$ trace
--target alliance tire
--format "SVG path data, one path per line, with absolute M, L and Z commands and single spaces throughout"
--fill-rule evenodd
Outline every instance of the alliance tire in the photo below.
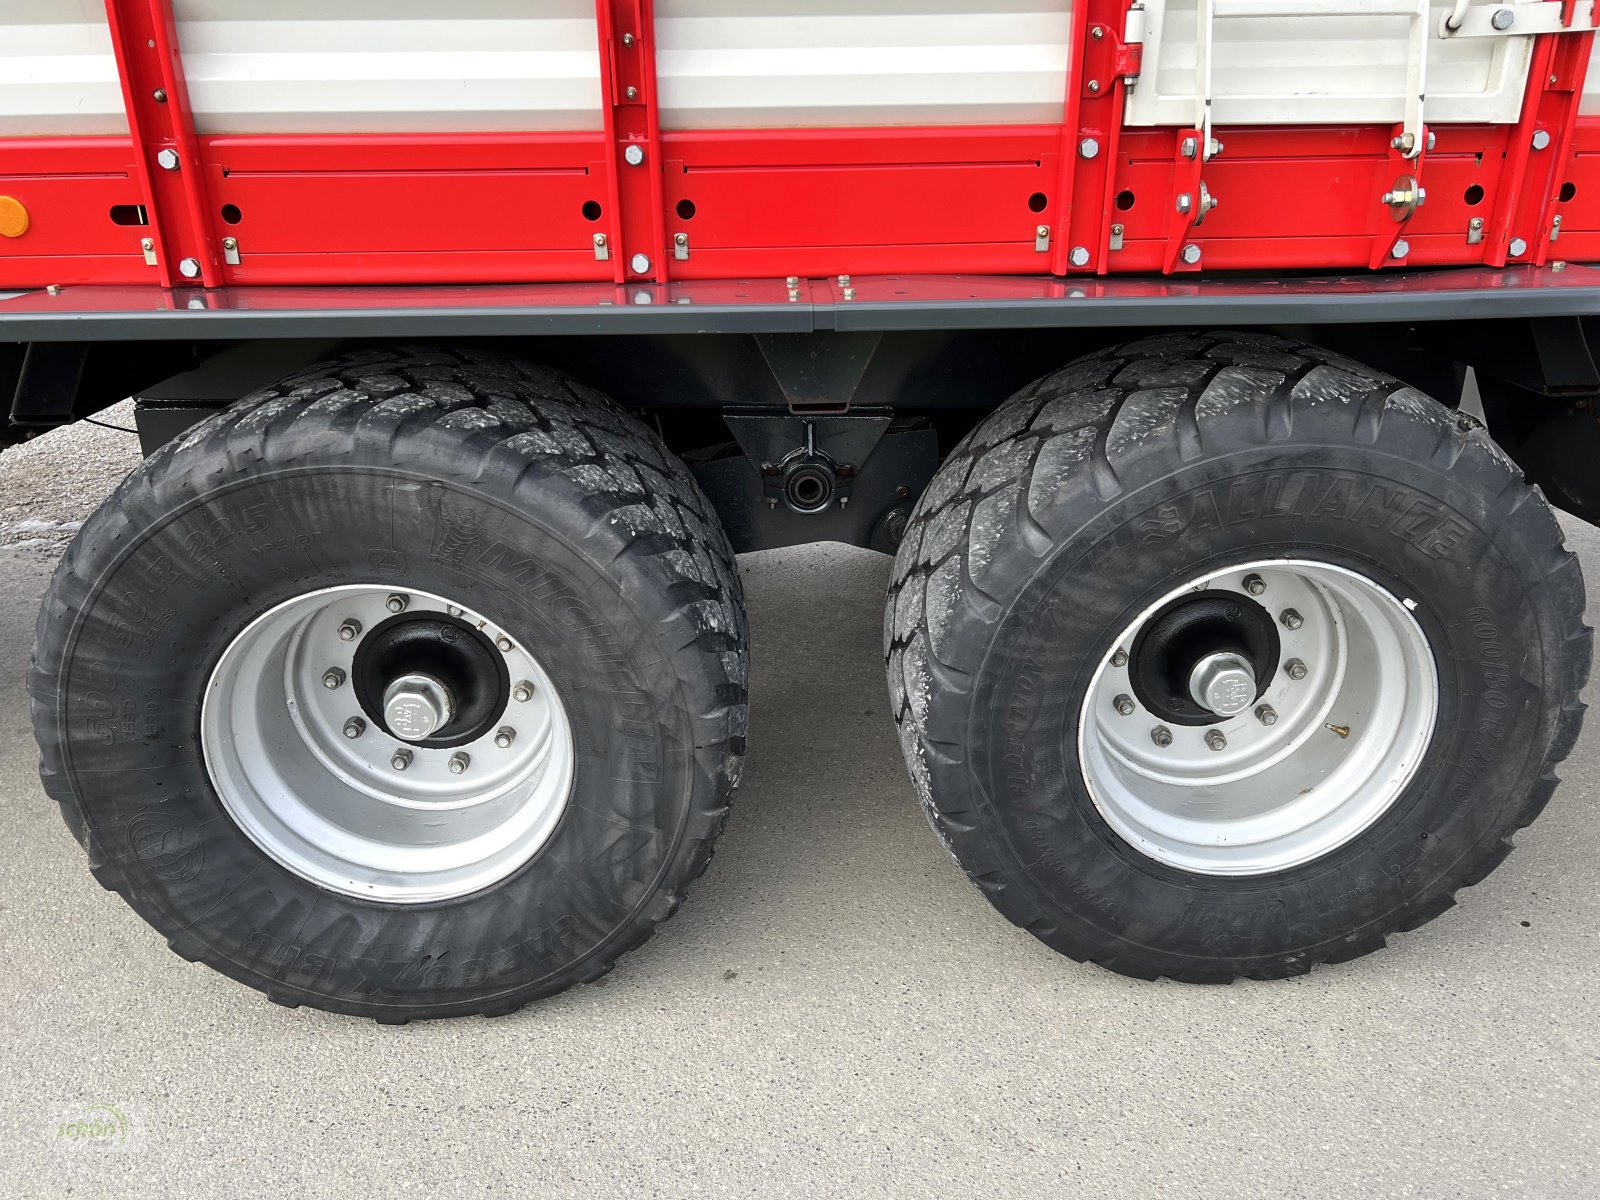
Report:
M 896 560 L 884 625 L 890 695 L 912 781 L 933 828 L 959 864 L 1001 913 L 1063 954 L 1133 976 L 1200 981 L 1279 977 L 1370 952 L 1450 908 L 1459 889 L 1481 881 L 1510 851 L 1510 836 L 1542 811 L 1580 728 L 1591 647 L 1580 572 L 1547 505 L 1476 422 L 1363 365 L 1316 348 L 1257 333 L 1162 334 L 1090 355 L 1025 388 L 977 426 L 953 453 L 918 503 Z M 1086 787 L 1077 750 L 1078 715 L 1092 675 L 1131 620 L 1189 577 L 1237 562 L 1297 558 L 1343 566 L 1411 598 L 1438 670 L 1438 719 L 1411 782 L 1369 828 L 1313 861 L 1268 874 L 1226 876 L 1180 870 L 1143 853 L 1107 825 Z
M 424 348 L 357 352 L 304 370 L 213 417 L 147 459 L 85 525 L 59 566 L 41 610 L 29 681 L 44 784 L 87 852 L 93 874 L 168 938 L 173 950 L 290 1004 L 394 1021 L 475 1013 L 498 1014 L 602 974 L 671 915 L 708 862 L 741 768 L 746 726 L 747 636 L 743 600 L 731 550 L 702 493 L 657 436 L 606 398 L 556 373 L 490 354 Z M 323 889 L 265 854 L 225 812 L 201 754 L 201 698 L 221 653 L 252 619 L 296 595 L 337 584 L 368 584 L 451 596 L 495 618 L 539 657 L 571 719 L 576 765 L 566 807 L 549 838 L 524 865 L 483 891 L 425 904 L 380 903 Z

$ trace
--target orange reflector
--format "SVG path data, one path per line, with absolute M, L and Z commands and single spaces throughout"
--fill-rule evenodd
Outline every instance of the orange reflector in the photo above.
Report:
M 29 214 L 24 205 L 14 197 L 7 195 L 0 195 L 0 236 L 11 238 L 21 237 L 29 229 Z

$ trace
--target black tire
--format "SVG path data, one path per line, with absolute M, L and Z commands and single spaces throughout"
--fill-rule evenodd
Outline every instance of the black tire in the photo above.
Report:
M 1337 355 L 1265 335 L 1222 333 L 1159 335 L 1089 356 L 1027 387 L 980 424 L 950 457 L 918 504 L 894 570 L 884 634 L 890 689 L 909 770 L 932 826 L 960 865 L 1003 914 L 1064 954 L 1137 977 L 1208 981 L 1285 976 L 1381 948 L 1388 933 L 1412 929 L 1449 908 L 1458 889 L 1478 882 L 1509 853 L 1509 836 L 1540 813 L 1557 783 L 1552 769 L 1574 745 L 1591 651 L 1580 572 L 1548 507 L 1478 425 L 1394 380 Z M 1403 583 L 1434 651 L 1440 681 L 1438 723 L 1418 773 L 1385 814 L 1356 838 L 1301 867 L 1248 878 L 1193 874 L 1148 858 L 1110 829 L 1087 794 L 1078 765 L 1075 720 L 1091 675 L 1127 622 L 1189 574 L 1274 554 L 1316 558 Z M 1393 507 L 1381 520 L 1358 501 L 1376 481 Z M 1269 479 L 1277 502 L 1261 503 Z
M 492 355 L 425 349 L 360 352 L 309 368 L 232 406 L 150 457 L 86 524 L 60 564 L 42 607 L 29 680 L 44 783 L 87 852 L 93 874 L 168 938 L 173 950 L 290 1004 L 395 1021 L 472 1013 L 499 1014 L 603 973 L 669 916 L 707 864 L 741 768 L 746 724 L 747 637 L 742 595 L 727 540 L 691 477 L 654 434 L 607 399 L 556 373 Z M 200 757 L 199 700 L 221 651 L 256 614 L 331 581 L 429 589 L 478 602 L 539 656 L 568 710 L 579 757 L 570 799 L 555 831 L 533 859 L 492 887 L 446 902 L 411 905 L 375 903 L 321 889 L 267 857 L 224 811 Z

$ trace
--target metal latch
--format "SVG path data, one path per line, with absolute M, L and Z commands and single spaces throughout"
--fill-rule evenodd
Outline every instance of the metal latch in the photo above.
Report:
M 688 233 L 680 232 L 675 234 L 673 239 L 674 251 L 674 259 L 679 260 L 688 260 L 690 256 L 689 241 Z
M 1147 11 L 1144 4 L 1136 0 L 1127 11 L 1118 65 L 1126 89 L 1133 89 L 1142 72 L 1142 60 L 1147 24 Z
M 594 256 L 597 261 L 607 261 L 611 258 L 607 235 L 603 233 L 597 233 L 593 235 Z

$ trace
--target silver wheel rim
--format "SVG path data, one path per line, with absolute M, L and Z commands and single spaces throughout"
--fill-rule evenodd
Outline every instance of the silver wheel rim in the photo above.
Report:
M 480 890 L 518 870 L 549 839 L 567 805 L 576 757 L 570 722 L 549 678 L 532 653 L 487 618 L 442 596 L 361 585 L 322 589 L 284 602 L 253 621 L 224 651 L 208 682 L 201 713 L 201 741 L 206 767 L 221 801 L 238 826 L 269 856 L 299 876 L 334 892 L 394 903 L 436 902 Z M 465 744 L 435 748 L 402 740 L 363 710 L 348 679 L 362 638 L 393 615 L 397 603 L 409 614 L 443 614 L 480 630 L 503 656 L 513 685 L 504 710 L 482 735 Z
M 1251 876 L 1284 870 L 1316 860 L 1359 836 L 1389 809 L 1413 778 L 1435 730 L 1438 676 L 1426 635 L 1413 614 L 1414 600 L 1397 597 L 1360 573 L 1321 562 L 1282 559 L 1252 562 L 1210 573 L 1170 592 L 1121 632 L 1095 671 L 1077 721 L 1079 765 L 1091 799 L 1110 828 L 1142 854 L 1177 868 L 1206 875 Z M 1173 723 L 1138 700 L 1129 659 L 1148 620 L 1187 592 L 1234 592 L 1262 606 L 1274 618 L 1280 641 L 1278 662 L 1263 690 L 1242 711 L 1199 726 Z

